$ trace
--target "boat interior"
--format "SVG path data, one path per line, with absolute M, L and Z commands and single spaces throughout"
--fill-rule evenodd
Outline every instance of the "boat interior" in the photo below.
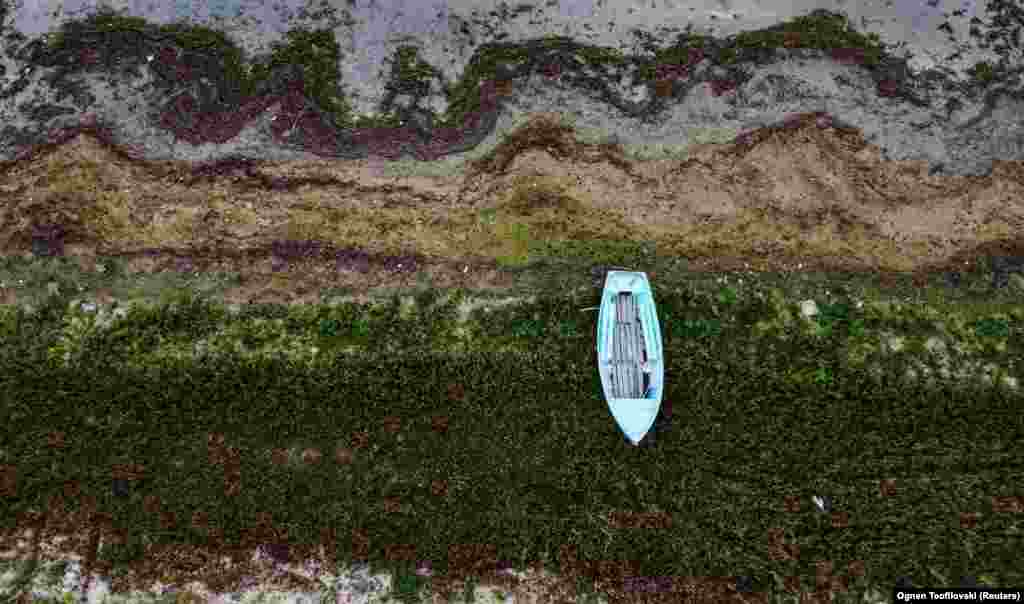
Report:
M 649 371 L 644 371 L 648 359 L 647 350 L 639 314 L 639 309 L 636 297 L 626 291 L 617 295 L 614 301 L 616 319 L 612 341 L 611 376 L 612 394 L 613 398 L 630 399 L 648 398 L 651 388 Z

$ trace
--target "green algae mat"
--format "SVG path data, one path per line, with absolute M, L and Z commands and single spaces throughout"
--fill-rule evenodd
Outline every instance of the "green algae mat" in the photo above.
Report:
M 484 541 L 503 560 L 563 565 L 570 550 L 583 582 L 600 580 L 600 561 L 620 561 L 644 577 L 751 575 L 757 589 L 820 586 L 822 564 L 839 590 L 911 577 L 916 585 L 956 585 L 961 576 L 983 577 L 991 586 L 1021 585 L 1014 552 L 1020 547 L 1022 456 L 1013 448 L 1024 428 L 1017 391 L 953 379 L 927 383 L 899 378 L 927 337 L 964 343 L 966 351 L 1011 365 L 1019 355 L 1021 314 L 990 295 L 973 315 L 959 316 L 900 301 L 871 299 L 864 290 L 830 299 L 809 284 L 842 293 L 837 280 L 807 278 L 802 289 L 761 292 L 752 278 L 732 276 L 712 289 L 653 280 L 664 329 L 667 387 L 662 411 L 647 447 L 629 447 L 608 415 L 593 366 L 594 307 L 599 291 L 500 308 L 478 308 L 456 322 L 459 297 L 423 291 L 408 304 L 398 297 L 376 307 L 247 308 L 234 315 L 187 296 L 174 309 L 126 314 L 104 332 L 57 298 L 17 324 L 8 320 L 1 376 L 8 425 L 4 448 L 6 520 L 44 503 L 72 482 L 136 540 L 108 547 L 102 555 L 127 569 L 150 542 L 242 543 L 271 537 L 253 530 L 269 515 L 290 542 L 318 542 L 326 525 L 337 535 L 363 535 L 367 540 L 335 539 L 340 557 L 361 555 L 392 565 L 395 544 L 405 544 L 443 573 L 454 545 Z M 184 345 L 220 331 L 251 339 L 222 355 L 186 355 Z M 296 342 L 244 355 L 289 332 L 334 353 L 300 358 L 284 354 Z M 911 344 L 893 354 L 860 346 L 858 339 L 892 331 Z M 220 433 L 238 456 L 228 465 L 211 461 L 206 438 Z M 271 451 L 297 444 L 316 453 L 299 466 L 276 463 Z M 800 318 L 802 294 L 819 302 L 813 320 Z M 204 513 L 204 524 L 166 524 L 167 517 L 192 518 Z M 850 359 L 878 362 L 887 370 L 874 375 Z M 144 355 L 177 340 L 179 354 Z M 75 323 L 90 337 L 64 338 Z M 163 516 L 146 508 L 153 497 L 162 502 Z M 232 320 L 248 326 L 236 332 L 221 328 Z M 45 333 L 46 318 L 66 327 Z M 908 282 L 907 296 L 926 297 Z M 829 506 L 816 507 L 814 497 L 829 497 Z

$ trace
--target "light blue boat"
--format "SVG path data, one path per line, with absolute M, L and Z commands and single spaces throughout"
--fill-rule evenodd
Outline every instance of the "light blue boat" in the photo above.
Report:
M 597 330 L 598 368 L 606 401 L 614 418 L 627 437 L 634 445 L 638 445 L 651 428 L 659 411 L 663 393 L 664 373 L 661 332 L 651 289 L 646 274 L 642 272 L 609 271 L 606 277 L 600 309 Z

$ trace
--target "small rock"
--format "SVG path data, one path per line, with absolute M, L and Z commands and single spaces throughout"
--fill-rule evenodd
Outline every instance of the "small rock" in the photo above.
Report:
M 934 336 L 927 339 L 924 346 L 930 353 L 940 354 L 945 352 L 947 348 L 945 342 Z
M 890 352 L 898 352 L 902 350 L 904 346 L 904 338 L 897 336 L 891 336 L 887 338 L 885 348 Z
M 800 303 L 801 313 L 803 316 L 808 317 L 814 316 L 818 314 L 818 309 L 816 303 L 812 300 L 805 300 Z
M 260 553 L 269 558 L 276 564 L 286 564 L 290 562 L 290 547 L 284 543 L 268 543 L 260 545 Z
M 362 564 L 356 564 L 343 576 L 338 578 L 336 586 L 339 594 L 339 602 L 345 601 L 340 599 L 340 595 L 344 593 L 350 597 L 349 601 L 353 603 L 357 602 L 364 603 L 369 602 L 372 595 L 385 591 L 385 585 L 378 577 L 370 575 L 368 569 Z
M 130 489 L 129 480 L 122 478 L 114 478 L 112 482 L 112 490 L 115 497 L 122 498 L 127 497 L 130 493 Z
M 993 275 L 992 288 L 999 289 L 1005 288 L 1008 284 L 1010 275 L 1024 272 L 1024 257 L 1020 256 L 995 256 L 990 259 Z
M 744 575 L 740 575 L 736 577 L 736 588 L 738 592 L 743 593 L 749 593 L 753 591 L 753 581 L 752 577 Z

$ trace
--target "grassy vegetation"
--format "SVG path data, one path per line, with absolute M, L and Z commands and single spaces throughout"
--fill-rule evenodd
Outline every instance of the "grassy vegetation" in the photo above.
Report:
M 680 280 L 665 268 L 654 283 L 668 359 L 666 401 L 673 411 L 671 429 L 657 433 L 655 448 L 628 448 L 607 413 L 592 362 L 594 315 L 580 310 L 597 305 L 596 291 L 538 299 L 533 303 L 473 312 L 465 325 L 455 322 L 460 293 L 423 290 L 413 305 L 394 298 L 373 306 L 253 306 L 229 312 L 186 292 L 171 308 L 135 307 L 107 330 L 96 329 L 94 315 L 71 310 L 68 297 L 53 296 L 33 314 L 7 313 L 1 389 L 14 435 L 8 445 L 29 478 L 14 510 L 39 504 L 71 475 L 125 526 L 143 526 L 157 540 L 206 539 L 192 529 L 170 534 L 135 500 L 111 500 L 104 474 L 110 463 L 131 458 L 152 467 L 143 487 L 185 518 L 197 507 L 225 511 L 215 520 L 236 538 L 264 510 L 297 539 L 316 539 L 324 518 L 332 518 L 342 535 L 354 530 L 371 537 L 370 559 L 386 568 L 386 544 L 414 544 L 416 555 L 444 573 L 450 546 L 487 539 L 501 560 L 558 562 L 561 545 L 573 544 L 580 560 L 636 560 L 645 576 L 750 574 L 759 589 L 782 589 L 783 577 L 802 576 L 804 586 L 814 585 L 815 561 L 865 562 L 868 574 L 853 585 L 891 585 L 900 574 L 925 584 L 953 585 L 961 574 L 987 575 L 998 585 L 1020 584 L 1022 576 L 1010 553 L 1019 518 L 990 512 L 990 497 L 1011 495 L 1024 470 L 1011 448 L 1022 437 L 1018 395 L 1004 388 L 982 389 L 958 380 L 926 385 L 897 379 L 938 321 L 972 353 L 1011 364 L 1020 361 L 1022 316 L 1018 309 L 994 306 L 969 317 L 910 302 L 875 299 L 856 284 L 806 278 L 802 291 L 818 301 L 819 316 L 804 321 L 795 307 L 797 283 L 783 291 L 758 281 L 718 283 L 717 291 Z M 222 432 L 249 451 L 296 440 L 329 451 L 360 433 L 367 437 L 348 468 L 322 464 L 297 475 L 258 457 L 243 457 L 243 473 L 254 478 L 239 499 L 223 500 L 223 472 L 207 465 L 204 450 L 188 448 L 207 431 Z M 805 508 L 811 494 L 832 494 L 850 523 L 839 528 Z M 922 337 L 899 353 L 884 355 L 877 346 L 857 348 L 887 330 Z M 59 461 L 37 445 L 56 426 L 67 431 L 70 448 Z M 155 354 L 159 349 L 184 351 L 220 332 L 223 356 Z M 800 546 L 799 558 L 771 557 L 765 548 L 770 534 Z M 669 516 L 672 526 L 624 529 L 622 518 Z M 887 367 L 880 377 L 868 374 L 847 355 L 856 352 Z M 322 350 L 315 363 L 275 353 L 303 347 Z M 960 528 L 959 513 L 981 512 L 983 520 L 975 529 Z M 804 512 L 787 513 L 781 502 L 795 494 L 805 501 Z M 881 480 L 896 480 L 898 495 L 879 498 Z M 434 431 L 431 417 L 448 417 L 447 433 Z M 235 356 L 238 345 L 264 354 Z M 167 461 L 176 455 L 189 461 L 180 469 Z

